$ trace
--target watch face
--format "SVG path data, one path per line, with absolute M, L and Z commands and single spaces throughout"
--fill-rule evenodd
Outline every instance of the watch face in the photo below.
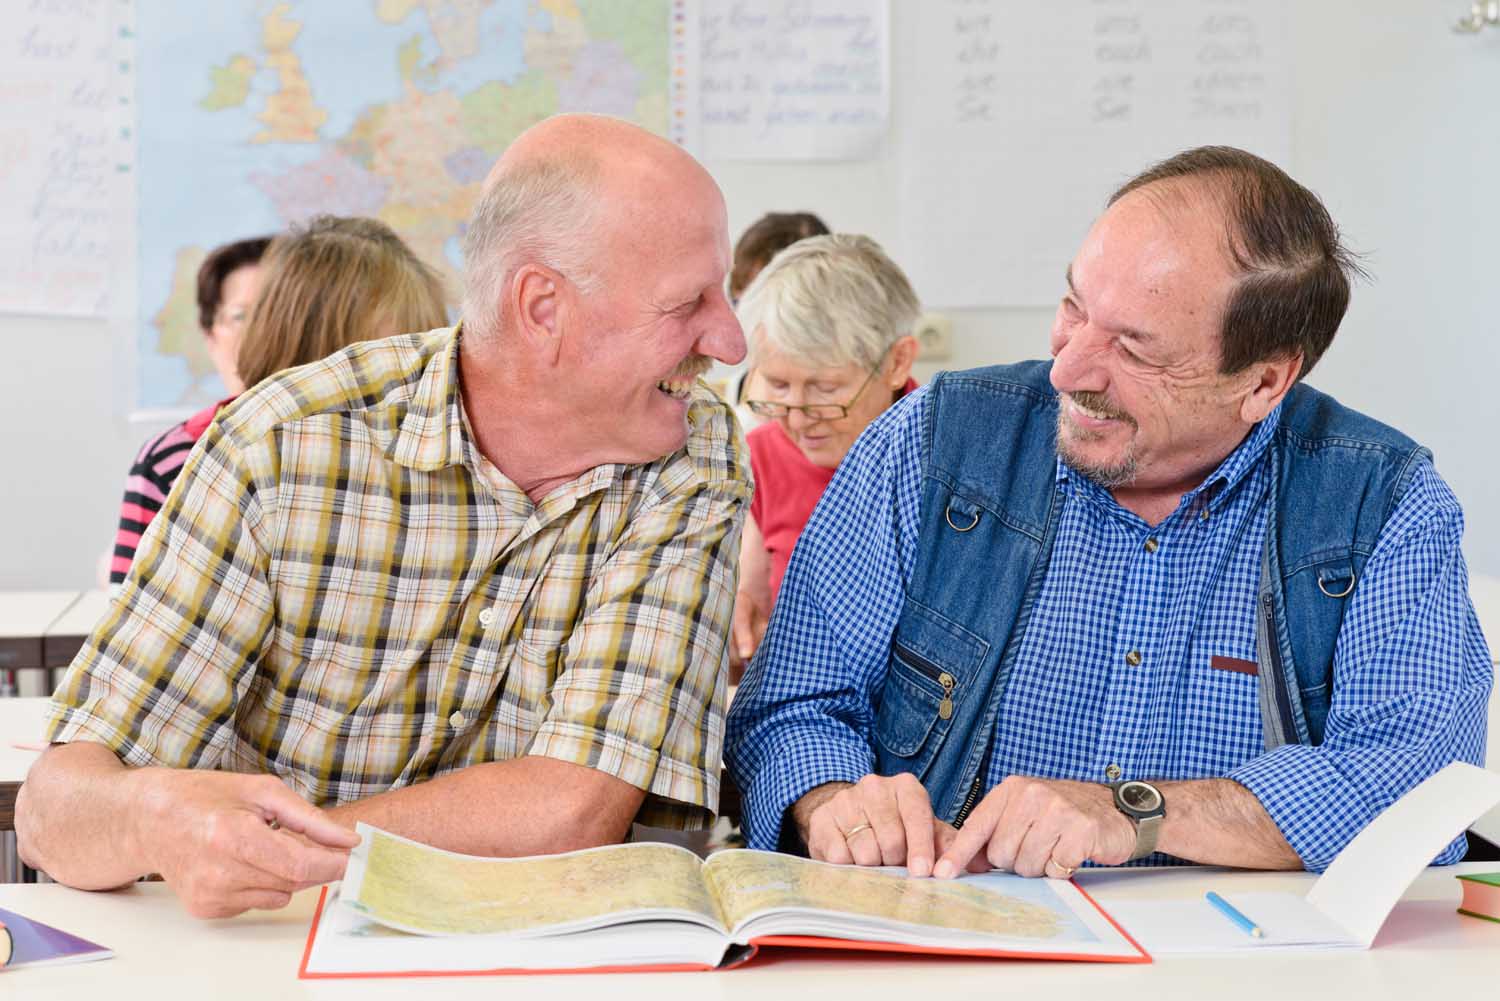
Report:
M 1141 813 L 1149 813 L 1155 810 L 1161 805 L 1162 799 L 1158 791 L 1150 785 L 1142 782 L 1128 782 L 1119 787 L 1119 797 L 1122 803 L 1133 811 Z

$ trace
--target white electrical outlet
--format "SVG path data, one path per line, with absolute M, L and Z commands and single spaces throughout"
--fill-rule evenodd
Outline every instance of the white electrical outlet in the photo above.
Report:
M 952 322 L 946 315 L 935 313 L 922 314 L 915 327 L 914 333 L 919 345 L 917 359 L 923 361 L 937 361 L 948 360 L 951 356 Z

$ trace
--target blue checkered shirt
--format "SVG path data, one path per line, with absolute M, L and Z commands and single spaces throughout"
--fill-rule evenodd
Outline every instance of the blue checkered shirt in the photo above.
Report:
M 1308 869 L 1320 871 L 1383 807 L 1454 758 L 1482 764 L 1492 665 L 1468 596 L 1460 505 L 1429 462 L 1424 462 L 1389 519 L 1349 602 L 1335 652 L 1335 688 L 1323 744 L 1264 749 L 1256 676 L 1246 670 L 1257 658 L 1254 612 L 1271 472 L 1266 451 L 1281 413 L 1272 413 L 1167 519 L 1153 527 L 1059 460 L 1056 474 L 1064 503 L 1050 564 L 1004 693 L 987 779 L 991 786 L 1014 774 L 1092 781 L 1231 777 L 1254 793 Z M 872 425 L 840 468 L 798 544 L 767 634 L 729 713 L 727 761 L 744 794 L 750 847 L 776 848 L 785 810 L 807 791 L 829 781 L 855 781 L 875 769 L 871 733 L 894 630 L 917 555 L 926 389 L 911 394 Z M 810 571 L 837 582 L 838 608 L 820 607 L 797 568 L 815 537 L 825 560 Z M 1455 861 L 1463 852 L 1461 837 L 1437 861 Z

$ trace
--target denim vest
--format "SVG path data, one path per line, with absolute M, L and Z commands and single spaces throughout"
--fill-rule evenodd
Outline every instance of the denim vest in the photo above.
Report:
M 878 773 L 912 772 L 925 784 L 937 816 L 960 824 L 981 793 L 1005 685 L 1050 560 L 1063 498 L 1056 477 L 1057 397 L 1049 382 L 1050 362 L 1030 362 L 938 375 L 929 388 L 918 552 L 895 632 L 874 726 Z M 1401 434 L 1338 404 L 1330 397 L 1299 383 L 1287 396 L 1265 460 L 1274 463 L 1257 607 L 1260 706 L 1267 749 L 1289 743 L 1320 744 L 1331 695 L 1333 654 L 1345 607 L 1386 520 L 1410 482 L 1415 466 L 1431 454 Z

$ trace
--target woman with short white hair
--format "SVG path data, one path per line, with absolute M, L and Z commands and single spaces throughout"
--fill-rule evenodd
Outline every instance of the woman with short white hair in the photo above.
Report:
M 836 234 L 803 239 L 779 253 L 746 290 L 737 310 L 749 344 L 749 367 L 756 372 L 758 397 L 745 404 L 767 421 L 748 435 L 756 489 L 742 539 L 740 578 L 733 629 L 732 667 L 745 664 L 760 641 L 795 542 L 842 459 L 866 426 L 917 384 L 909 377 L 918 346 L 912 334 L 921 306 L 906 276 L 873 239 L 861 235 Z

